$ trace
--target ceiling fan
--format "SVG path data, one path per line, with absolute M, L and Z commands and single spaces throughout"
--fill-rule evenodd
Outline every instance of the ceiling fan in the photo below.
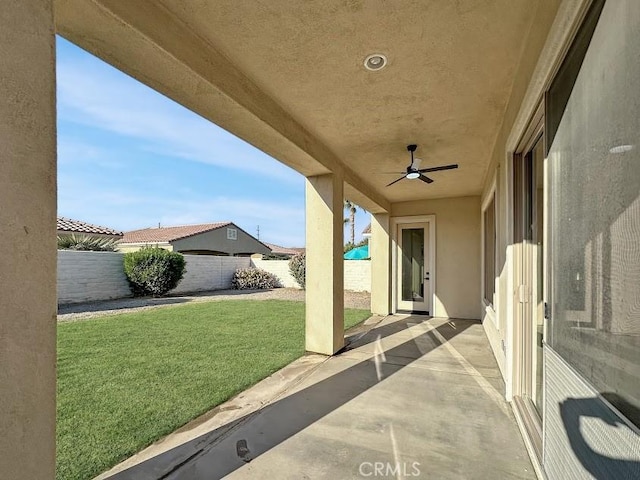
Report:
M 413 158 L 418 145 L 412 144 L 407 146 L 407 150 L 410 152 L 411 158 L 411 164 L 407 167 L 406 172 L 397 172 L 399 173 L 403 173 L 403 176 L 388 184 L 387 187 L 396 183 L 405 178 L 409 180 L 419 179 L 427 184 L 433 183 L 434 180 L 423 174 L 423 173 L 454 169 L 458 169 L 458 164 L 453 164 L 435 167 L 420 169 L 417 168 L 416 159 Z

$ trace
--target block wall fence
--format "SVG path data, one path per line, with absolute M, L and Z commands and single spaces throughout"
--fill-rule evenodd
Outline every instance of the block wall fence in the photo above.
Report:
M 58 304 L 86 302 L 128 297 L 131 293 L 123 269 L 123 252 L 96 252 L 59 250 L 57 279 L 58 291 Z M 176 289 L 170 292 L 174 294 L 230 288 L 232 276 L 236 269 L 250 267 L 250 258 L 242 257 L 185 255 L 186 271 L 182 280 Z
M 371 292 L 371 262 L 368 260 L 344 260 L 344 290 Z M 272 273 L 280 279 L 284 287 L 300 288 L 289 272 L 288 260 L 269 260 L 251 259 L 253 265 L 259 268 Z
M 64 304 L 105 300 L 128 297 L 132 294 L 122 268 L 124 254 L 119 252 L 95 252 L 64 250 L 59 250 L 57 262 L 57 284 L 58 304 Z M 289 272 L 287 260 L 261 260 L 244 257 L 185 255 L 186 271 L 182 280 L 172 294 L 227 289 L 231 287 L 231 280 L 236 269 L 254 266 L 270 272 L 277 276 L 284 287 L 299 288 Z M 362 291 L 370 291 L 371 279 L 370 261 L 345 261 L 345 290 Z

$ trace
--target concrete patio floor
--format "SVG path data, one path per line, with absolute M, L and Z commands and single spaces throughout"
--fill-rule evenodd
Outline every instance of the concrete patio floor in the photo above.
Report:
M 536 478 L 510 408 L 503 398 L 503 383 L 481 325 L 475 321 L 438 319 L 416 316 L 392 316 L 384 319 L 370 330 L 353 336 L 350 344 L 342 354 L 329 358 L 313 355 L 304 357 L 245 392 L 99 477 L 119 480 L 247 478 L 289 479 L 403 478 L 472 479 L 500 478 L 529 479 Z

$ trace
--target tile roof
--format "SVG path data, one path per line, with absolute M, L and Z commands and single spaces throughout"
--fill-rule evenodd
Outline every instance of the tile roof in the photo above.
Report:
M 371 224 L 368 224 L 362 232 L 362 234 L 370 234 L 371 232 Z
M 282 247 L 277 245 L 263 242 L 274 254 L 293 255 L 298 253 L 305 252 L 305 248 L 290 247 L 290 248 L 286 247 Z
M 98 234 L 107 235 L 122 236 L 124 233 L 109 228 L 95 225 L 84 222 L 63 217 L 57 217 L 57 230 L 64 232 L 77 232 L 91 234 Z
M 221 228 L 232 224 L 232 222 L 218 222 L 205 224 L 177 226 L 173 227 L 149 228 L 125 232 L 121 243 L 142 243 L 165 242 L 170 242 Z

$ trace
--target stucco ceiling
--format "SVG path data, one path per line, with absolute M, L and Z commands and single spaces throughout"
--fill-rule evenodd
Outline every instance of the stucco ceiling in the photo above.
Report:
M 236 96 L 251 95 L 244 106 L 250 110 L 266 97 L 287 114 L 287 121 L 297 123 L 305 135 L 296 145 L 312 157 L 319 158 L 307 145 L 317 142 L 322 153 L 352 170 L 347 182 L 368 188 L 371 196 L 389 202 L 479 194 L 511 89 L 513 78 L 538 0 L 426 0 L 406 1 L 362 0 L 295 2 L 287 0 L 205 0 L 144 2 L 147 15 L 138 2 L 94 1 L 132 25 L 153 20 L 152 8 L 162 11 L 180 30 L 198 38 L 202 59 L 220 55 L 252 83 Z M 216 114 L 208 115 L 203 114 L 306 174 L 327 172 L 327 163 L 317 165 L 281 147 L 252 130 Z M 460 169 L 432 174 L 433 184 L 405 180 L 387 188 L 386 184 L 399 176 L 383 172 L 403 171 L 408 163 L 406 144 L 416 143 L 424 167 L 458 162 Z M 59 0 L 68 36 L 77 43 L 90 36 L 89 30 L 73 35 L 82 29 L 80 12 L 71 10 L 80 0 Z M 390 59 L 386 69 L 371 73 L 363 67 L 364 57 L 378 51 Z M 88 39 L 89 49 L 109 60 L 104 44 Z M 153 40 L 163 33 L 158 25 L 146 29 L 144 38 Z M 171 96 L 173 86 L 153 85 Z M 183 102 L 198 112 L 197 102 Z M 122 67 L 125 60 L 112 62 Z M 138 78 L 149 80 L 143 72 Z

